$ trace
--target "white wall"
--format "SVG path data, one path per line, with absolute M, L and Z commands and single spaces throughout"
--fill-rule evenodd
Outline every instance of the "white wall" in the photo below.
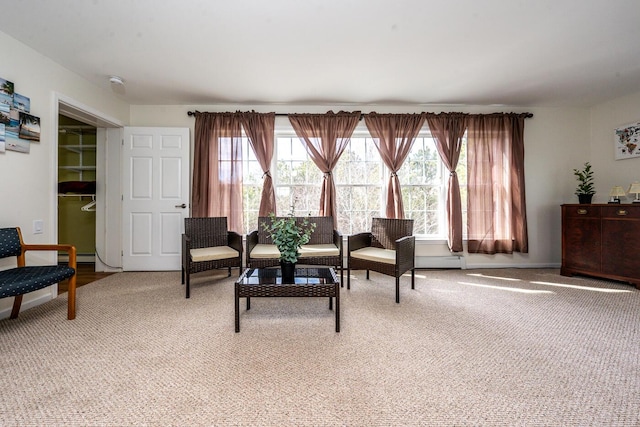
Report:
M 506 266 L 529 267 L 559 267 L 561 259 L 560 218 L 560 204 L 578 202 L 573 195 L 574 187 L 572 169 L 590 159 L 590 141 L 589 110 L 582 108 L 532 108 L 469 106 L 386 106 L 382 105 L 362 106 L 341 105 L 337 106 L 300 105 L 292 106 L 280 105 L 276 106 L 216 105 L 192 105 L 188 106 L 131 106 L 131 124 L 135 126 L 168 126 L 189 127 L 193 139 L 195 118 L 187 116 L 187 111 L 218 111 L 255 110 L 261 112 L 275 111 L 279 113 L 340 111 L 338 110 L 387 113 L 399 113 L 455 111 L 474 113 L 488 113 L 497 111 L 532 112 L 534 117 L 525 121 L 525 171 L 530 254 L 498 255 L 493 256 L 465 254 L 466 267 L 502 267 Z M 417 249 L 417 256 L 450 256 L 445 243 L 435 243 L 422 243 Z M 276 127 L 283 126 L 288 122 L 286 117 L 277 117 Z M 418 263 L 429 261 L 419 258 Z
M 26 243 L 51 243 L 56 241 L 57 185 L 57 106 L 54 100 L 57 95 L 71 99 L 125 123 L 129 122 L 129 106 L 109 92 L 97 87 L 0 31 L 0 43 L 3 59 L 0 63 L 0 77 L 13 82 L 16 92 L 30 98 L 31 114 L 41 118 L 41 131 L 40 142 L 31 143 L 30 154 L 7 151 L 0 154 L 0 227 L 21 227 Z M 53 296 L 50 288 L 25 295 L 22 307 L 28 308 L 36 301 L 48 300 Z M 56 253 L 28 253 L 27 262 L 56 262 Z M 32 234 L 33 222 L 36 218 L 44 220 L 44 234 Z M 12 298 L 0 299 L 0 318 L 4 317 L 12 302 Z M 15 260 L 0 261 L 0 269 L 15 265 Z
M 615 161 L 614 150 L 614 130 L 621 125 L 640 122 L 640 92 L 616 99 L 596 106 L 591 110 L 591 162 L 593 166 L 595 180 L 596 194 L 593 202 L 604 203 L 608 201 L 610 189 L 616 185 L 621 185 L 626 192 L 633 181 L 640 181 L 640 157 Z M 622 203 L 629 203 L 634 196 L 633 195 L 621 200 Z

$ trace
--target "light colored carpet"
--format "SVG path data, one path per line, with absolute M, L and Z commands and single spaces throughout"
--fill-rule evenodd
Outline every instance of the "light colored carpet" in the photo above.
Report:
M 185 299 L 179 272 L 119 273 L 79 288 L 77 320 L 66 321 L 66 296 L 21 313 L 18 320 L 0 320 L 0 426 L 10 426 L 416 426 L 640 426 L 640 292 L 629 285 L 593 279 L 561 277 L 555 269 L 494 269 L 472 270 L 417 271 L 416 290 L 411 290 L 408 276 L 401 279 L 401 304 L 395 304 L 393 278 L 373 273 L 367 282 L 362 271 L 353 272 L 352 290 L 341 290 L 341 333 L 335 333 L 334 317 L 325 298 L 253 299 L 250 312 L 241 301 L 241 333 L 234 333 L 233 283 L 236 278 L 200 273 L 193 283 L 191 300 Z

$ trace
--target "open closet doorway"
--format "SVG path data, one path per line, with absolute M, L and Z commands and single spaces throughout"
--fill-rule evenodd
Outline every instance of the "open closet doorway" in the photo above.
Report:
M 123 124 L 75 101 L 56 94 L 55 99 L 57 107 L 55 122 L 57 129 L 54 151 L 57 165 L 57 208 L 54 223 L 58 224 L 57 233 L 58 241 L 75 245 L 78 252 L 78 263 L 89 264 L 95 272 L 116 272 L 122 270 L 121 251 L 121 231 L 120 210 L 121 200 L 120 177 L 120 149 L 123 131 Z
M 97 142 L 96 135 L 97 131 L 96 127 L 60 114 L 58 118 L 58 242 L 72 242 L 76 246 L 78 263 L 87 264 L 95 264 L 96 232 L 96 150 Z

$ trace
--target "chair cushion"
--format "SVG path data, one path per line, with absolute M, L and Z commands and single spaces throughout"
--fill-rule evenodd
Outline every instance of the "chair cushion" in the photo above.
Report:
M 0 298 L 15 296 L 38 290 L 62 281 L 71 277 L 75 274 L 75 270 L 71 267 L 60 265 L 49 265 L 47 266 L 28 266 L 3 270 L 0 275 Z
M 252 250 L 250 254 L 250 258 L 259 259 L 272 259 L 280 257 L 280 253 L 275 245 L 271 244 L 262 244 L 258 243 Z
M 214 247 L 191 249 L 190 251 L 191 257 L 193 262 L 198 262 L 218 260 L 238 257 L 240 252 L 228 246 L 216 246 Z
M 350 256 L 354 258 L 362 259 L 375 262 L 391 264 L 395 264 L 396 260 L 396 251 L 394 250 L 384 249 L 372 247 L 367 247 L 350 252 Z
M 309 245 L 302 245 L 300 249 L 300 258 L 311 257 L 334 256 L 339 256 L 340 252 L 337 246 L 333 244 L 313 244 Z
M 313 245 L 303 245 L 300 249 L 300 258 L 331 256 L 339 256 L 339 249 L 333 244 L 317 244 Z M 271 244 L 257 244 L 253 249 L 250 255 L 250 258 L 257 259 L 274 259 L 280 257 L 280 253 L 275 245 Z

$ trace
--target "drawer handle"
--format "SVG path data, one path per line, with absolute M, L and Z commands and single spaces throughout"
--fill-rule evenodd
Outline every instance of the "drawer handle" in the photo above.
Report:
M 624 209 L 620 209 L 617 211 L 617 215 L 622 216 L 624 216 L 628 214 L 628 211 Z
M 579 208 L 577 211 L 578 214 L 581 215 L 586 215 L 588 212 L 588 210 L 583 208 Z

